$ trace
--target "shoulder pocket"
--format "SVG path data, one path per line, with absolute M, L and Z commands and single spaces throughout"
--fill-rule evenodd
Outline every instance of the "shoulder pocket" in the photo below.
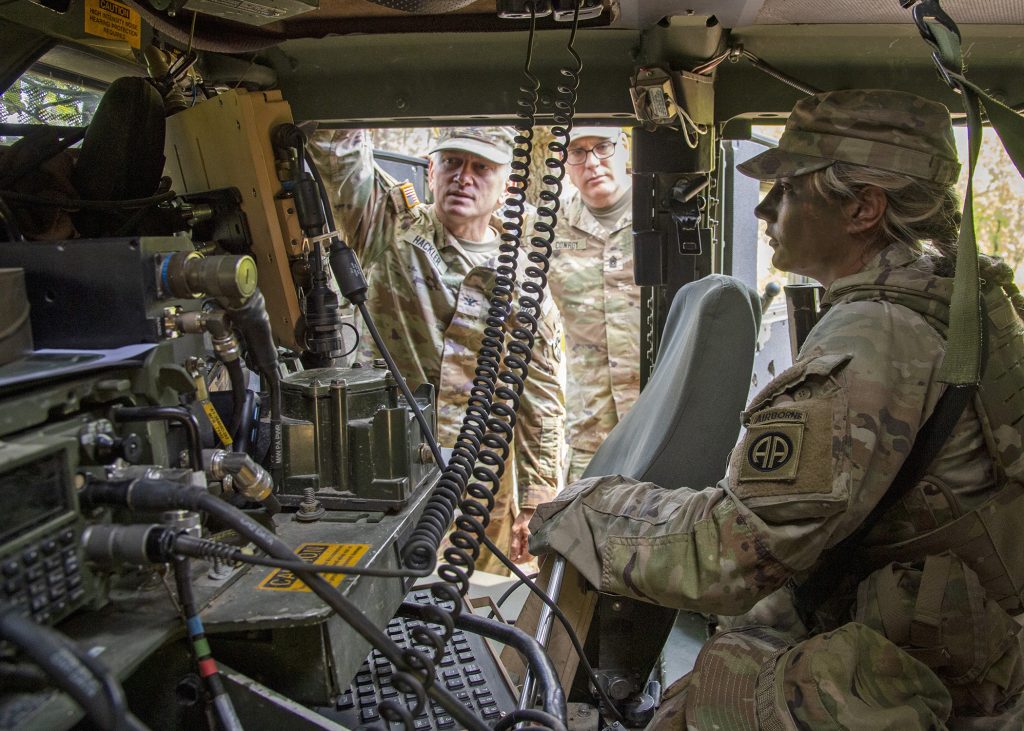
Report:
M 773 380 L 754 398 L 742 417 L 746 431 L 742 441 L 733 452 L 730 465 L 730 488 L 736 498 L 763 515 L 765 511 L 778 512 L 779 519 L 832 513 L 845 505 L 848 495 L 847 481 L 843 476 L 848 470 L 845 444 L 848 440 L 847 397 L 838 375 L 852 356 L 847 354 L 821 356 L 799 362 Z

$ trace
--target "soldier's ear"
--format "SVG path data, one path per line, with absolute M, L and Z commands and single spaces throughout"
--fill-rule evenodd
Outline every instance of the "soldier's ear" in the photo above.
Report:
M 434 155 L 432 154 L 428 156 L 427 182 L 428 188 L 432 187 L 433 182 L 434 170 Z
M 877 186 L 867 185 L 862 188 L 854 199 L 844 203 L 843 208 L 847 215 L 847 231 L 853 235 L 861 235 L 875 230 L 879 225 L 887 209 L 888 202 L 885 192 Z

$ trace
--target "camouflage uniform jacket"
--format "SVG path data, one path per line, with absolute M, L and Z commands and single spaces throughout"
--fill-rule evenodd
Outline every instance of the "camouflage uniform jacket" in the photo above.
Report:
M 945 388 L 936 378 L 946 342 L 923 317 L 909 308 L 884 301 L 847 301 L 831 294 L 843 288 L 845 278 L 834 281 L 824 302 L 830 307 L 809 335 L 795 364 L 768 384 L 751 402 L 742 417 L 747 433 L 733 452 L 726 476 L 716 486 L 697 491 L 681 487 L 672 491 L 617 476 L 584 479 L 564 491 L 555 502 L 540 507 L 532 523 L 531 550 L 561 552 L 598 588 L 670 606 L 725 615 L 738 615 L 794 577 L 798 581 L 814 567 L 823 551 L 854 532 L 889 487 L 920 429 Z M 923 480 L 875 525 L 865 544 L 891 543 L 943 524 L 955 516 L 954 503 L 970 511 L 996 492 L 993 465 L 975 406 L 969 405 Z M 888 246 L 854 278 L 884 281 L 889 271 L 920 271 L 921 286 L 928 286 L 931 262 L 903 244 Z
M 639 395 L 640 323 L 640 289 L 633 281 L 633 246 L 631 210 L 627 209 L 610 233 L 597 221 L 584 204 L 577 192 L 566 203 L 556 233 L 549 280 L 551 289 L 563 317 L 568 357 L 568 406 L 567 435 L 570 446 L 593 453 L 611 430 L 632 406 Z
M 476 267 L 454 237 L 442 225 L 430 205 L 408 205 L 400 188 L 373 164 L 370 144 L 362 131 L 338 131 L 313 143 L 314 157 L 334 192 L 335 222 L 362 262 L 369 285 L 367 305 L 397 364 L 411 385 L 431 382 L 438 391 L 438 438 L 443 446 L 452 446 L 457 438 L 469 396 L 498 256 Z M 514 450 L 515 476 L 519 507 L 532 507 L 555 495 L 561 470 L 560 446 L 564 416 L 564 396 L 557 376 L 561 326 L 556 307 L 547 299 L 517 422 Z M 362 356 L 379 357 L 365 329 L 360 334 Z M 491 224 L 501 231 L 499 220 Z

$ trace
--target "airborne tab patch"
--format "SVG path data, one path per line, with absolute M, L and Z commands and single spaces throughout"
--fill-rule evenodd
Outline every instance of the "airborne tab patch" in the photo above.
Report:
M 743 446 L 743 455 L 738 476 L 739 482 L 766 481 L 792 481 L 797 477 L 804 432 L 806 425 L 806 413 L 800 410 L 781 407 L 763 409 L 751 415 Z

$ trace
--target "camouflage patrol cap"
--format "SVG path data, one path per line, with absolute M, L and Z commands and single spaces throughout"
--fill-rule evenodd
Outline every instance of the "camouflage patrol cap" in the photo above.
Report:
M 444 150 L 458 150 L 474 154 L 501 165 L 508 164 L 512 160 L 514 145 L 514 134 L 511 128 L 505 127 L 461 127 L 448 129 L 441 137 L 437 145 L 430 151 L 431 153 Z
M 702 649 L 692 674 L 686 701 L 686 721 L 696 727 L 747 730 L 798 727 L 820 729 L 861 728 L 939 728 L 951 711 L 950 693 L 934 673 L 877 632 L 862 624 L 850 623 L 830 632 L 820 634 L 792 646 L 781 633 L 766 627 L 744 627 L 715 635 Z
M 764 152 L 737 166 L 740 172 L 753 178 L 768 180 L 801 175 L 825 168 L 839 161 L 900 173 L 941 184 L 950 184 L 956 181 L 960 169 L 948 111 L 943 105 L 910 93 L 888 90 L 844 90 L 821 93 L 798 101 L 791 112 L 778 147 Z

